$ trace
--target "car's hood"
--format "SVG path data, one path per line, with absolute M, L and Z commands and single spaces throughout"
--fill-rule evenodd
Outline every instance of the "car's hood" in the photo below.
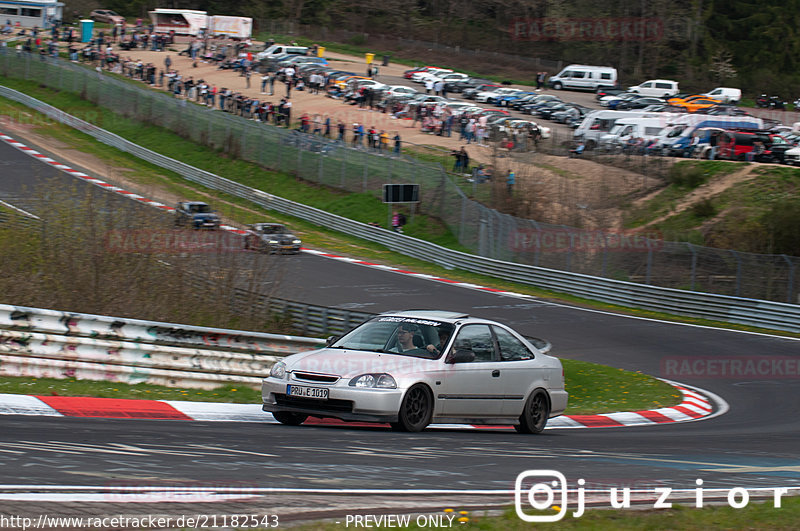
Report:
M 428 370 L 439 365 L 440 361 L 387 353 L 378 353 L 353 350 L 324 348 L 319 350 L 289 356 L 284 360 L 288 371 L 302 371 L 323 374 L 331 374 L 343 377 L 353 377 L 367 373 L 409 374 L 423 370 Z

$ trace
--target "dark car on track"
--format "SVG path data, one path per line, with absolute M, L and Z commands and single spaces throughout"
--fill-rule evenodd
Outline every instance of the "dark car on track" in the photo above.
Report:
M 220 226 L 220 218 L 216 213 L 207 203 L 196 201 L 182 201 L 177 204 L 175 211 L 175 223 L 176 227 L 190 226 L 196 229 L 218 229 Z
M 273 253 L 299 253 L 301 246 L 301 240 L 291 233 L 286 226 L 278 223 L 258 223 L 250 225 L 244 238 L 244 248 L 247 249 Z

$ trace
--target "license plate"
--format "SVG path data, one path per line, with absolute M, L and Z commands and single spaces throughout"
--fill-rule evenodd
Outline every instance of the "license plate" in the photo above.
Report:
M 309 387 L 292 385 L 287 385 L 287 395 L 292 396 L 328 400 L 328 389 L 326 388 Z

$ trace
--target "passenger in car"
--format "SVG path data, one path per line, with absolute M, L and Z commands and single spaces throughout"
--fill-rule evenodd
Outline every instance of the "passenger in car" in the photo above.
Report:
M 438 332 L 439 341 L 437 345 L 430 344 L 426 346 L 426 349 L 433 354 L 437 355 L 441 354 L 446 346 L 450 336 L 449 332 L 443 329 L 439 329 Z

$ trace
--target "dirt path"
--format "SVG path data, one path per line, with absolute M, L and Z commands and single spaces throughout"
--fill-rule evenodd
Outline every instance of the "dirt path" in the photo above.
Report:
M 745 165 L 732 173 L 715 178 L 708 182 L 700 186 L 685 196 L 675 205 L 672 211 L 653 220 L 644 225 L 643 228 L 649 227 L 657 224 L 677 214 L 682 212 L 700 202 L 717 196 L 736 184 L 753 179 L 754 178 L 753 171 L 761 166 Z M 654 196 L 650 195 L 645 200 Z

